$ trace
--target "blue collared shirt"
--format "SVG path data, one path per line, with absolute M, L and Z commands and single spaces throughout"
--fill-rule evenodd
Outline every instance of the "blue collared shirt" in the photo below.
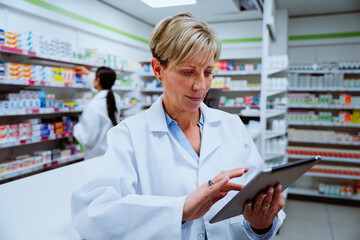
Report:
M 179 126 L 178 123 L 174 120 L 165 112 L 165 115 L 168 128 L 171 134 L 180 144 L 193 158 L 198 164 L 199 162 L 199 156 L 193 148 L 189 141 Z M 200 118 L 198 124 L 200 128 L 200 130 L 201 136 L 203 132 L 204 120 L 203 114 L 200 111 Z M 200 143 L 200 147 L 201 149 L 201 145 Z
M 180 144 L 193 158 L 198 164 L 199 162 L 199 156 L 195 151 L 191 145 L 189 141 L 181 129 L 176 121 L 174 120 L 165 112 L 165 115 L 168 128 L 171 134 Z M 248 235 L 252 236 L 252 239 L 262 240 L 269 239 L 272 235 L 274 231 L 277 221 L 277 216 L 273 222 L 273 226 L 271 230 L 267 233 L 263 235 L 258 235 L 253 232 L 248 222 L 244 218 L 244 228 Z M 203 133 L 204 119 L 203 115 L 200 111 L 200 118 L 198 124 L 200 128 L 201 137 Z M 206 232 L 205 236 L 207 240 Z M 201 150 L 201 146 L 200 144 L 200 148 Z

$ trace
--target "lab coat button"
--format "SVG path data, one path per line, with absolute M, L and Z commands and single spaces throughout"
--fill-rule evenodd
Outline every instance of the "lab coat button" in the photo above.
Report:
M 197 236 L 197 239 L 199 240 L 204 239 L 204 234 L 203 233 L 199 233 Z

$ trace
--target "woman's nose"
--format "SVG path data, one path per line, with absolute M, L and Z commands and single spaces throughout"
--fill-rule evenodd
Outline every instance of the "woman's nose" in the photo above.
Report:
M 194 89 L 197 90 L 205 90 L 206 88 L 206 82 L 204 74 L 200 74 L 196 79 L 194 86 Z

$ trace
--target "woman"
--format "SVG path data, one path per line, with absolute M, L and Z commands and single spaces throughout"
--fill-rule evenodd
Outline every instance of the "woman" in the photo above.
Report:
M 220 43 L 212 29 L 189 14 L 180 14 L 163 20 L 155 27 L 150 40 L 150 47 L 153 57 L 151 64 L 156 77 L 163 82 L 164 93 L 148 110 L 127 119 L 108 132 L 109 147 L 105 155 L 109 170 L 93 181 L 86 184 L 72 195 L 72 215 L 74 224 L 83 238 L 90 239 L 270 239 L 281 225 L 285 216 L 281 209 L 284 205 L 280 186 L 268 189 L 266 193 L 261 193 L 253 203 L 249 202 L 245 206 L 244 214 L 210 225 L 209 220 L 237 193 L 231 190 L 239 191 L 263 166 L 263 161 L 239 117 L 214 109 L 208 108 L 202 101 L 211 85 L 214 62 L 218 61 L 220 53 Z
M 116 75 L 115 71 L 108 67 L 99 67 L 97 70 L 93 81 L 94 87 L 98 92 L 84 110 L 81 116 L 81 121 L 74 126 L 74 136 L 84 147 L 85 159 L 88 159 L 103 155 L 107 148 L 106 135 L 109 129 L 118 124 L 120 117 L 120 97 L 111 90 L 112 87 L 116 79 Z M 77 67 L 76 72 L 83 74 L 88 75 L 91 73 L 84 67 Z

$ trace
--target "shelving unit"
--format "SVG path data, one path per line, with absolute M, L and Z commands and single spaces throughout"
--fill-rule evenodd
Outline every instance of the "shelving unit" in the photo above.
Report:
M 298 94 L 312 94 L 320 100 L 321 96 L 330 95 L 331 103 L 289 104 L 288 124 L 292 129 L 310 131 L 328 131 L 339 132 L 353 136 L 357 136 L 360 132 L 360 122 L 350 122 L 350 119 L 343 119 L 341 114 L 344 113 L 359 111 L 360 107 L 357 103 L 349 104 L 350 103 L 342 104 L 335 101 L 342 101 L 340 98 L 341 94 L 349 94 L 355 98 L 360 96 L 360 88 L 355 86 L 356 81 L 360 76 L 360 70 L 316 69 L 296 70 L 296 66 L 290 68 L 289 81 L 289 93 Z M 294 138 L 289 139 L 289 151 L 292 153 L 287 156 L 292 160 L 297 159 L 305 159 L 314 155 L 310 154 L 293 154 L 293 147 L 298 148 L 302 148 L 306 151 L 318 154 L 315 149 L 321 150 L 324 154 L 321 162 L 313 168 L 331 166 L 340 169 L 343 167 L 356 169 L 360 167 L 360 157 L 355 157 L 360 145 L 360 141 L 355 138 L 349 141 L 339 138 L 336 141 L 332 138 L 326 139 L 326 137 L 320 139 Z M 296 185 L 289 189 L 289 194 L 298 197 L 308 197 L 327 201 L 358 202 L 360 200 L 360 196 L 344 197 L 320 194 L 317 188 L 320 183 L 335 184 L 348 184 L 354 186 L 360 180 L 360 176 L 352 174 L 328 173 L 311 170 L 303 176 Z M 297 113 L 300 118 L 293 120 Z M 303 113 L 306 120 L 301 119 Z M 338 157 L 342 154 L 347 156 Z M 309 114 L 307 118 L 305 114 Z M 324 115 L 328 116 L 324 119 Z
M 0 165 L 5 166 L 7 165 L 2 165 L 17 156 L 32 155 L 34 151 L 52 149 L 56 148 L 61 150 L 64 141 L 72 141 L 72 133 L 58 134 L 51 136 L 35 138 L 29 137 L 22 138 L 21 140 L 2 141 L 0 144 L 0 149 L 2 153 L 0 159 Z M 55 94 L 61 99 L 73 99 L 76 92 L 85 92 L 90 91 L 90 88 L 82 84 L 69 84 L 50 82 L 44 82 L 38 83 L 31 80 L 18 80 L 0 79 L 1 93 L 5 94 L 17 92 L 20 90 L 27 90 L 46 89 L 47 93 Z M 34 52 L 25 50 L 0 46 L 0 60 L 6 62 L 11 62 L 31 65 L 36 64 L 46 66 L 63 67 L 72 68 L 78 65 L 84 65 L 90 68 L 96 66 L 83 61 L 74 61 L 70 59 L 50 58 L 39 56 Z M 27 119 L 35 118 L 48 119 L 58 118 L 64 116 L 79 116 L 82 112 L 81 108 L 74 109 L 68 108 L 27 108 L 7 110 L 2 111 L 0 117 L 0 125 L 7 124 L 15 124 L 23 122 Z M 23 165 L 20 163 L 16 170 L 4 168 L 0 169 L 0 184 L 45 171 L 83 160 L 83 154 L 80 153 L 66 158 L 49 162 L 43 164 L 35 163 Z
M 267 167 L 271 167 L 284 164 L 288 161 L 286 152 L 287 138 L 286 140 L 287 130 L 287 123 L 286 119 L 287 103 L 286 99 L 287 89 L 287 85 L 288 59 L 286 46 L 288 41 L 287 30 L 280 33 L 275 29 L 281 25 L 283 29 L 287 29 L 288 17 L 287 11 L 277 10 L 275 6 L 275 1 L 264 1 L 264 8 L 262 30 L 262 62 L 261 85 L 260 116 L 261 141 L 260 148 L 260 153 Z
M 222 89 L 219 107 L 218 108 L 224 111 L 234 114 L 238 114 L 244 123 L 247 124 L 251 118 L 259 118 L 260 114 L 246 114 L 245 108 L 254 110 L 259 109 L 259 100 L 261 88 L 261 58 L 245 59 L 238 59 L 221 59 L 215 67 L 213 80 L 211 88 L 218 89 Z

